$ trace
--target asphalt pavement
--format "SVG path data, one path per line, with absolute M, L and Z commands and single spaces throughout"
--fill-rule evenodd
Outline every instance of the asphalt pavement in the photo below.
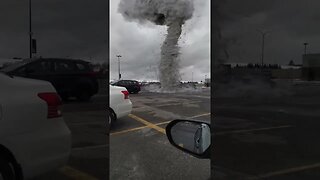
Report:
M 141 92 L 137 94 L 130 95 L 130 98 L 133 103 L 133 113 L 127 117 L 118 120 L 115 124 L 110 133 L 110 179 L 134 179 L 141 180 L 158 179 L 177 180 L 175 179 L 205 180 L 210 178 L 210 159 L 198 159 L 177 149 L 170 144 L 166 136 L 164 129 L 169 122 L 175 119 L 191 119 L 189 118 L 199 119 L 210 122 L 210 94 L 208 89 L 202 92 L 192 93 L 165 94 L 159 93 Z
M 290 85 L 289 89 L 291 93 L 283 93 L 279 96 L 272 94 L 256 95 L 252 94 L 246 97 L 235 96 L 229 97 L 213 97 L 214 113 L 213 125 L 214 129 L 212 162 L 214 171 L 213 179 L 316 179 L 320 179 L 320 143 L 318 142 L 320 137 L 320 108 L 320 102 L 319 87 L 301 86 Z
M 213 97 L 214 113 L 210 113 L 210 91 L 168 94 L 144 92 L 130 95 L 133 105 L 133 113 L 127 117 L 118 120 L 111 129 L 110 136 L 110 145 L 107 139 L 105 112 L 106 100 L 106 94 L 100 94 L 96 96 L 89 102 L 83 103 L 72 100 L 64 105 L 63 109 L 65 119 L 73 134 L 72 153 L 68 165 L 35 179 L 106 179 L 109 159 L 108 150 L 110 146 L 110 179 L 199 179 L 208 179 L 210 175 L 210 159 L 198 159 L 182 152 L 171 145 L 167 139 L 164 129 L 169 122 L 175 119 L 195 119 L 210 122 L 210 116 L 214 116 L 211 125 L 214 129 L 212 158 L 211 165 L 213 179 L 320 179 L 320 145 L 317 141 L 320 137 L 320 102 L 319 87 L 298 85 L 290 87 L 295 90 L 289 93 L 276 96 L 265 94 L 261 96 L 253 96 Z
M 91 101 L 87 102 L 81 102 L 71 99 L 63 104 L 63 115 L 66 122 L 72 133 L 72 151 L 71 156 L 67 165 L 58 169 L 33 179 L 36 180 L 44 180 L 59 179 L 63 180 L 84 179 L 88 180 L 103 179 L 132 179 L 206 179 L 210 178 L 210 160 L 201 160 L 184 153 L 173 147 L 169 142 L 164 132 L 164 128 L 171 120 L 179 118 L 192 118 L 210 121 L 210 96 L 208 92 L 202 92 L 200 98 L 198 94 L 162 94 L 142 92 L 141 93 L 129 95 L 134 105 L 132 115 L 118 120 L 112 128 L 110 134 L 110 145 L 108 141 L 106 126 L 106 110 L 105 112 L 107 93 L 101 93 L 93 97 Z M 108 149 L 110 146 L 110 166 Z M 107 171 L 110 168 L 110 177 Z
M 92 98 L 89 102 L 81 102 L 71 99 L 67 102 L 64 102 L 62 109 L 64 119 L 72 134 L 72 149 L 68 164 L 58 169 L 33 179 L 36 180 L 79 180 L 88 180 L 107 179 L 108 175 L 108 167 L 109 157 L 108 150 L 109 148 L 107 139 L 106 118 L 106 113 L 105 108 L 107 105 L 107 94 L 98 94 Z

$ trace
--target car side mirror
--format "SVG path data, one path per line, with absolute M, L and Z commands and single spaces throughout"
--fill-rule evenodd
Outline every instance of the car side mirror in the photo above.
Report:
M 211 138 L 210 125 L 204 122 L 202 122 L 191 120 L 173 120 L 167 125 L 166 129 L 166 133 L 169 141 L 172 145 L 180 150 L 198 158 L 210 158 L 211 142 Z

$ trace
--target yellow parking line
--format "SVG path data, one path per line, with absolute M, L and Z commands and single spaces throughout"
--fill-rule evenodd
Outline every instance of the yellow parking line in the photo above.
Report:
M 166 121 L 164 122 L 163 122 L 155 124 L 156 125 L 161 125 L 170 123 L 172 121 Z
M 211 113 L 206 113 L 198 115 L 196 115 L 188 118 L 190 118 L 190 119 L 199 117 L 211 115 Z
M 130 129 L 120 131 L 109 134 L 111 135 L 115 135 L 122 134 L 133 131 L 140 130 L 146 128 L 148 128 L 148 126 L 140 126 L 142 127 L 138 127 Z M 167 124 L 171 122 L 172 121 L 166 121 L 164 122 L 163 122 L 155 124 L 156 125 L 158 126 L 159 125 Z
M 64 175 L 72 179 L 79 180 L 98 180 L 98 179 L 88 174 L 73 168 L 69 166 L 65 166 L 59 169 L 59 171 Z
M 144 124 L 150 128 L 154 129 L 164 134 L 166 134 L 165 129 L 162 128 L 158 126 L 143 119 L 135 115 L 131 114 L 128 115 L 128 116 Z
M 159 123 L 154 124 L 149 122 L 146 120 L 142 119 L 142 118 L 132 114 L 129 114 L 128 116 L 146 125 L 147 126 L 144 126 L 128 129 L 112 133 L 109 134 L 111 135 L 115 135 L 127 133 L 133 131 L 140 130 L 148 127 L 156 130 L 160 132 L 165 134 L 165 129 L 164 129 L 158 126 L 160 125 L 167 124 L 171 122 L 172 121 L 167 121 Z M 205 116 L 212 114 L 210 113 L 203 113 L 205 114 L 200 114 L 195 116 L 189 117 L 190 119 L 193 118 Z
M 317 168 L 320 167 L 320 163 L 316 163 L 314 164 L 308 165 L 297 167 L 286 169 L 278 171 L 268 173 L 261 175 L 256 176 L 258 177 L 249 178 L 252 179 L 263 179 L 272 177 L 281 175 L 293 173 L 306 170 L 311 169 Z

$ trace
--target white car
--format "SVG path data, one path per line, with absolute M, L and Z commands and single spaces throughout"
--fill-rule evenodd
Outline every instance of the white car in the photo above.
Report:
M 25 179 L 32 178 L 36 176 L 55 169 L 67 163 L 71 150 L 71 133 L 66 124 L 59 109 L 61 104 L 61 100 L 53 86 L 49 82 L 37 80 L 15 77 L 11 77 L 0 72 L 0 179 Z
M 132 109 L 132 103 L 130 99 L 129 98 L 129 93 L 125 87 L 122 87 L 110 85 L 109 88 L 110 93 L 109 106 L 110 104 L 108 116 L 109 116 L 109 125 L 113 125 L 111 124 L 118 119 L 123 117 L 126 116 L 131 113 Z

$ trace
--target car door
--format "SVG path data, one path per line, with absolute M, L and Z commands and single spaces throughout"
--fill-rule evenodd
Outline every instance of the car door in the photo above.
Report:
M 59 94 L 72 94 L 73 87 L 75 82 L 75 78 L 78 76 L 75 73 L 75 65 L 71 61 L 65 60 L 54 60 L 53 67 L 54 65 L 54 78 L 53 83 L 57 90 Z
M 128 80 L 124 81 L 123 82 L 123 87 L 125 87 L 130 93 L 130 81 L 126 81 Z
M 134 82 L 132 81 L 127 81 L 128 85 L 127 84 L 127 89 L 130 93 L 134 91 Z

